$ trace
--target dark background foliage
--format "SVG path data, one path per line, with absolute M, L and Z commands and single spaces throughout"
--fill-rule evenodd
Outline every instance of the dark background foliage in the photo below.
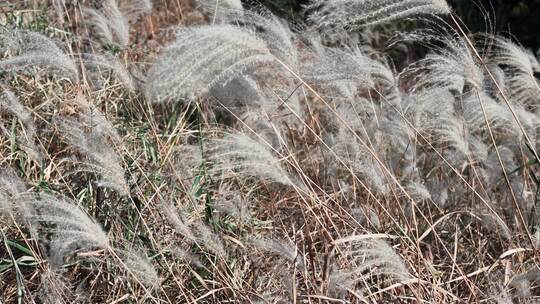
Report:
M 484 32 L 490 28 L 486 26 L 485 16 L 489 16 L 492 21 L 495 32 L 500 33 L 512 34 L 518 41 L 526 47 L 537 51 L 540 46 L 540 0 L 482 0 L 478 1 L 464 0 L 450 0 L 449 2 L 456 11 L 473 32 Z
M 511 33 L 522 45 L 535 51 L 540 48 L 540 0 L 447 0 L 455 10 L 456 14 L 462 18 L 472 32 L 493 32 L 506 34 Z M 283 17 L 294 20 L 302 20 L 301 12 L 302 6 L 308 0 L 246 0 L 249 5 L 263 4 L 277 14 Z

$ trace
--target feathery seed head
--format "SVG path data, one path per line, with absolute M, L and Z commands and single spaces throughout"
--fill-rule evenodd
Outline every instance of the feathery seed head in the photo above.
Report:
M 19 54 L 0 61 L 0 70 L 11 73 L 26 72 L 31 69 L 37 67 L 41 68 L 54 75 L 61 77 L 66 77 L 73 81 L 78 81 L 78 69 L 72 58 L 65 54 L 55 42 L 50 38 L 39 33 L 20 30 L 7 30 L 4 32 L 0 32 L 0 42 L 4 41 L 4 48 L 0 43 L 0 51 L 3 49 L 10 49 Z
M 537 104 L 539 100 L 538 93 L 540 86 L 535 76 L 535 72 L 540 72 L 540 64 L 534 55 L 529 51 L 507 39 L 502 37 L 485 35 L 482 42 L 487 45 L 487 56 L 492 62 L 501 66 L 505 73 L 506 94 L 512 97 L 512 101 L 520 104 L 531 105 Z
M 87 78 L 94 80 L 94 83 L 97 83 L 103 76 L 104 71 L 111 72 L 122 85 L 131 92 L 135 92 L 135 84 L 129 72 L 120 61 L 117 57 L 109 54 L 95 54 L 85 53 L 79 55 L 85 66 L 87 72 Z
M 212 163 L 211 172 L 215 175 L 227 176 L 234 172 L 247 177 L 254 177 L 286 185 L 292 185 L 293 182 L 286 171 L 281 166 L 279 161 L 265 144 L 251 138 L 245 134 L 240 132 L 226 134 L 225 138 L 217 139 L 212 139 L 208 141 L 208 160 Z
M 215 25 L 213 26 L 204 26 L 181 29 L 178 33 L 176 42 L 168 47 L 148 72 L 148 81 L 146 85 L 146 94 L 149 99 L 155 102 L 160 102 L 168 100 L 197 97 L 207 94 L 210 89 L 216 85 L 223 85 L 243 74 L 249 69 L 275 60 L 270 53 L 265 43 L 255 35 L 252 31 L 231 25 Z
M 429 54 L 424 58 L 413 63 L 399 74 L 399 78 L 403 80 L 414 79 L 413 89 L 447 89 L 458 94 L 463 94 L 465 89 L 473 89 L 481 92 L 484 82 L 484 70 L 471 50 L 466 38 L 459 36 L 453 31 L 441 26 L 435 26 L 433 30 L 420 31 L 413 35 L 413 40 L 423 41 L 434 52 Z
M 450 6 L 443 0 L 342 0 L 312 0 L 306 7 L 307 12 L 311 12 L 308 16 L 308 20 L 315 26 L 322 29 L 328 29 L 333 27 L 344 28 L 348 30 L 356 30 L 368 26 L 372 26 L 402 19 L 428 15 L 442 15 L 451 13 Z
M 177 257 L 182 260 L 192 265 L 197 267 L 202 268 L 204 267 L 203 263 L 200 260 L 195 254 L 191 253 L 189 248 L 176 247 L 172 249 L 172 253 Z
M 390 245 L 383 240 L 379 239 L 366 239 L 368 240 L 353 241 L 349 248 L 349 253 L 353 258 L 365 260 L 363 264 L 357 266 L 356 273 L 360 274 L 366 270 L 373 271 L 379 274 L 387 275 L 392 279 L 398 281 L 404 281 L 410 278 L 410 275 L 402 259 L 393 249 Z M 380 267 L 373 268 L 378 265 Z
M 148 13 L 152 11 L 153 5 L 152 0 L 119 0 L 118 5 L 119 9 L 126 18 L 131 22 L 136 21 L 140 15 Z
M 24 128 L 23 136 L 19 137 L 21 147 L 34 161 L 41 163 L 42 159 L 43 159 L 41 150 L 36 146 L 35 141 L 37 136 L 37 132 L 32 115 L 20 101 L 15 94 L 4 85 L 0 84 L 0 89 L 3 89 L 3 94 L 0 94 L 0 115 L 4 108 L 14 116 L 17 117 Z
M 240 222 L 247 222 L 250 218 L 248 204 L 239 191 L 229 189 L 225 186 L 219 189 L 218 193 L 214 197 L 215 201 L 214 208 L 219 211 L 229 215 L 230 216 L 237 219 Z
M 213 99 L 216 99 L 220 106 L 226 107 L 229 111 L 244 110 L 247 108 L 255 108 L 262 107 L 268 104 L 267 98 L 260 93 L 262 93 L 260 88 L 254 79 L 248 76 L 242 76 L 235 78 L 225 84 L 218 84 L 210 89 L 209 94 Z
M 290 262 L 294 262 L 297 258 L 298 251 L 297 246 L 287 241 L 271 239 L 267 238 L 253 237 L 250 239 L 250 243 L 254 246 L 260 249 L 276 255 Z M 297 262 L 301 263 L 303 259 L 299 258 Z
M 243 15 L 243 6 L 241 0 L 197 0 L 196 2 L 198 6 L 209 18 L 210 24 L 217 24 L 226 23 L 230 21 L 232 15 Z
M 196 241 L 196 238 L 190 226 L 193 223 L 188 218 L 187 214 L 183 210 L 178 211 L 174 205 L 171 204 L 163 206 L 163 212 L 166 218 L 176 231 L 178 233 L 183 236 L 192 241 Z
M 172 174 L 178 179 L 184 181 L 189 181 L 198 175 L 200 171 L 200 167 L 203 162 L 203 159 L 200 146 L 196 145 L 182 144 L 177 147 L 173 153 L 172 164 Z
M 46 267 L 45 272 L 41 276 L 39 291 L 39 299 L 45 304 L 55 304 L 74 303 L 79 303 L 77 295 L 73 285 L 72 287 L 67 279 L 59 269 L 53 269 L 50 267 Z
M 86 7 L 82 10 L 83 12 L 84 22 L 93 29 L 92 33 L 96 35 L 99 40 L 104 44 L 117 45 L 123 48 L 127 47 L 129 40 L 129 25 L 128 20 L 124 14 L 120 10 L 116 1 L 117 0 L 105 0 L 100 10 Z
M 115 251 L 118 251 L 128 271 L 129 275 L 133 276 L 134 280 L 139 283 L 148 288 L 159 288 L 160 284 L 160 279 L 158 273 L 147 257 L 145 253 L 139 250 L 121 250 L 115 249 Z
M 431 195 L 429 191 L 423 184 L 416 182 L 411 182 L 406 186 L 406 190 L 409 195 L 417 202 L 423 201 L 431 199 Z
M 14 214 L 17 209 L 19 208 L 17 202 L 17 197 L 21 194 L 27 190 L 26 186 L 22 180 L 15 172 L 15 171 L 8 167 L 0 167 L 0 215 L 5 214 L 7 215 Z
M 125 176 L 125 172 L 118 155 L 112 147 L 108 143 L 108 137 L 112 140 L 116 139 L 116 132 L 106 120 L 102 121 L 103 116 L 99 114 L 97 109 L 92 108 L 88 111 L 81 113 L 77 119 L 71 118 L 61 118 L 57 119 L 58 126 L 69 144 L 77 148 L 89 160 L 83 163 L 86 168 L 82 171 L 90 171 L 99 174 L 101 178 L 98 185 L 105 187 L 109 187 L 117 191 L 123 195 L 129 195 L 129 188 Z
M 535 72 L 540 71 L 540 64 L 531 51 L 525 49 L 506 38 L 495 36 L 485 35 L 483 43 L 488 45 L 487 57 L 495 63 L 513 68 L 532 76 Z
M 8 167 L 0 167 L 0 195 L 4 195 L 12 197 L 15 197 L 27 190 L 27 188 L 21 178 L 16 174 L 14 170 Z
M 225 258 L 227 257 L 227 253 L 224 246 L 222 241 L 219 235 L 211 231 L 211 230 L 206 224 L 201 221 L 194 222 L 194 229 L 196 237 L 196 241 L 199 245 L 203 246 L 213 254 L 214 254 L 218 257 Z
M 310 57 L 301 69 L 303 78 L 308 81 L 325 86 L 336 92 L 346 98 L 354 98 L 358 88 L 372 88 L 379 82 L 386 86 L 393 86 L 395 82 L 393 72 L 383 64 L 369 58 L 358 49 L 349 51 L 340 49 L 324 48 L 317 53 L 305 54 Z
M 357 289 L 351 288 L 356 285 L 360 281 L 366 281 L 372 276 L 384 278 L 384 282 L 393 283 L 406 281 L 411 277 L 402 259 L 384 240 L 376 239 L 362 239 L 344 242 L 340 247 L 340 251 L 344 254 L 338 257 L 338 261 L 343 261 L 343 265 L 335 265 L 331 266 L 331 272 L 328 279 L 328 291 L 337 296 L 344 296 L 347 289 L 354 289 L 355 293 L 363 294 L 367 292 L 365 287 L 361 287 Z
M 31 232 L 34 237 L 39 243 L 48 247 L 48 255 L 52 262 L 58 265 L 62 263 L 65 256 L 71 253 L 75 250 L 88 250 L 96 248 L 108 249 L 108 237 L 101 227 L 74 202 L 66 197 L 60 196 L 56 196 L 43 193 L 29 193 L 20 195 L 17 200 L 21 208 L 22 216 L 28 225 Z

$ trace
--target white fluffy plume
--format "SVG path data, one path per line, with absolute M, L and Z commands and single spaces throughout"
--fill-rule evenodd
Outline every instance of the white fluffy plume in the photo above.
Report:
M 31 232 L 38 242 L 48 248 L 48 254 L 52 262 L 57 263 L 62 263 L 63 258 L 77 250 L 90 250 L 96 248 L 100 248 L 104 249 L 108 248 L 108 236 L 94 220 L 73 201 L 66 197 L 40 193 L 31 193 L 18 196 L 17 201 L 20 205 L 22 216 L 29 226 Z
M 110 145 L 110 140 L 118 139 L 115 131 L 99 112 L 97 109 L 90 109 L 80 114 L 78 118 L 62 118 L 58 119 L 58 124 L 64 136 L 70 144 L 78 149 L 87 159 L 82 163 L 84 167 L 81 171 L 88 171 L 96 173 L 101 177 L 99 185 L 111 188 L 124 195 L 129 194 L 129 188 L 124 175 L 124 171 L 121 160 L 116 152 Z
M 35 126 L 32 115 L 20 101 L 12 91 L 0 84 L 0 89 L 3 89 L 3 94 L 0 92 L 0 115 L 5 109 L 18 119 L 23 127 L 23 135 L 18 137 L 23 150 L 34 160 L 40 162 L 42 158 L 41 150 L 36 146 L 35 142 L 37 134 L 36 126 Z M 0 126 L 0 134 L 3 130 Z
M 118 6 L 116 0 L 105 0 L 102 4 L 101 9 L 95 9 L 87 7 L 83 9 L 83 16 L 88 27 L 92 29 L 92 33 L 99 39 L 102 44 L 118 45 L 123 48 L 127 46 L 129 41 L 129 25 L 127 17 L 122 12 Z
M 198 6 L 209 18 L 210 23 L 213 24 L 225 23 L 225 22 L 229 21 L 230 11 L 235 10 L 235 14 L 239 15 L 243 15 L 243 6 L 241 0 L 197 0 L 196 2 Z
M 324 28 L 340 27 L 351 30 L 357 29 L 361 27 L 370 26 L 393 21 L 400 19 L 415 17 L 422 15 L 441 14 L 449 14 L 451 10 L 445 0 L 337 0 L 312 0 L 306 7 L 307 11 L 314 10 L 307 19 L 317 27 Z
M 176 42 L 169 46 L 148 72 L 148 82 L 146 86 L 146 94 L 152 101 L 157 102 L 174 99 L 189 98 L 203 95 L 216 84 L 224 84 L 242 74 L 250 68 L 272 61 L 273 57 L 270 53 L 265 43 L 252 32 L 239 27 L 228 25 L 217 25 L 213 26 L 203 26 L 183 29 L 178 32 Z
M 286 185 L 292 185 L 293 181 L 282 167 L 279 161 L 265 144 L 253 139 L 246 135 L 240 132 L 227 134 L 224 138 L 217 139 L 213 139 L 208 142 L 208 158 L 212 165 L 211 170 L 213 174 L 227 176 L 235 173 L 247 177 L 253 177 Z
M 7 51 L 13 55 L 5 59 L 0 60 L 0 71 L 4 71 L 12 73 L 25 72 L 29 72 L 36 68 L 42 69 L 49 73 L 59 77 L 66 77 L 73 81 L 78 81 L 78 70 L 76 65 L 70 56 L 65 53 L 52 39 L 42 34 L 34 32 L 19 30 L 0 30 L 0 51 Z

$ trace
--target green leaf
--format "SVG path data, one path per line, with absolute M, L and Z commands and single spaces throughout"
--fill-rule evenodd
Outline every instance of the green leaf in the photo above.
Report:
M 13 263 L 11 262 L 7 262 L 5 263 L 0 263 L 0 274 L 8 270 L 13 267 Z
M 11 247 L 17 249 L 22 252 L 28 255 L 33 257 L 33 254 L 31 250 L 24 246 L 15 242 L 8 240 L 6 240 L 6 243 Z

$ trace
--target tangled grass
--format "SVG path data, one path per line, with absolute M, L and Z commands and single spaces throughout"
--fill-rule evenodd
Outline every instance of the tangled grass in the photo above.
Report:
M 137 0 L 38 0 L 0 5 L 0 303 L 538 303 L 540 227 L 537 219 L 540 111 L 539 63 L 534 54 L 510 39 L 492 33 L 468 34 L 445 0 L 314 0 L 305 5 L 305 24 L 290 25 L 262 7 L 250 7 L 239 1 Z

